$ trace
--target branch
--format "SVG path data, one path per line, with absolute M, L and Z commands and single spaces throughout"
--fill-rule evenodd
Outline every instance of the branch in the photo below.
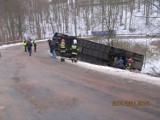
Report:
M 153 3 L 150 3 L 157 8 L 159 11 L 160 9 L 160 7 L 159 7 Z
M 160 18 L 160 17 L 152 17 L 142 16 L 138 16 L 134 15 L 135 17 L 139 17 L 148 18 Z

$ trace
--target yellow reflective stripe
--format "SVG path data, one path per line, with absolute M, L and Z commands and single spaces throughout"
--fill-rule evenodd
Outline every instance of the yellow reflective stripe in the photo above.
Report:
M 23 41 L 23 45 L 27 45 L 27 43 L 24 39 Z
M 72 49 L 77 49 L 77 46 L 76 45 L 72 45 Z
M 65 44 L 60 44 L 60 48 L 65 48 Z
M 77 55 L 77 53 L 73 52 L 71 53 Z

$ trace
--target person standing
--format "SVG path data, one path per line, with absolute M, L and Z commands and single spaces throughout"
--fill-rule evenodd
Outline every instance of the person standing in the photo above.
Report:
M 127 59 L 126 69 L 131 70 L 133 69 L 133 64 L 134 62 L 132 58 L 128 58 L 130 59 Z
M 51 54 L 52 53 L 51 48 L 51 39 L 49 37 L 48 39 L 47 42 L 48 40 L 48 44 L 49 48 Z
M 56 54 L 56 45 L 54 40 L 51 40 L 50 47 L 51 50 L 50 51 L 52 54 L 52 58 L 54 58 L 55 59 L 57 55 Z
M 34 51 L 35 53 L 37 49 L 37 45 L 36 40 L 33 40 Z
M 64 56 L 65 58 L 66 48 L 65 41 L 66 40 L 62 39 L 60 45 L 59 43 L 59 47 L 61 58 L 61 62 L 64 62 L 65 61 Z
M 115 55 L 113 63 L 113 67 L 117 67 L 118 63 L 118 57 L 116 56 Z
M 22 43 L 23 41 L 24 51 L 27 52 L 27 42 L 24 38 L 23 40 Z
M 30 57 L 32 54 L 32 43 L 30 38 L 27 42 L 27 49 Z
M 72 62 L 77 62 L 78 58 L 78 51 L 77 40 L 75 39 L 74 38 L 73 43 L 71 47 L 71 58 Z
M 125 69 L 124 61 L 121 56 L 120 59 L 118 61 L 118 68 L 123 69 Z

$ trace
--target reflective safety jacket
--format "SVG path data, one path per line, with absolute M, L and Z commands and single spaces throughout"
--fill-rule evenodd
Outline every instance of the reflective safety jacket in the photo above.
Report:
M 66 52 L 66 45 L 64 44 L 60 44 L 59 49 L 60 47 L 60 52 L 63 53 L 61 52 Z
M 73 54 L 77 55 L 78 53 L 78 46 L 74 44 L 71 46 L 72 55 Z
M 23 45 L 26 46 L 27 45 L 27 41 L 25 40 L 23 40 Z
M 132 62 L 128 62 L 126 65 L 126 69 L 132 69 L 133 65 L 133 63 Z
M 34 39 L 33 41 L 33 45 L 36 45 L 36 41 Z

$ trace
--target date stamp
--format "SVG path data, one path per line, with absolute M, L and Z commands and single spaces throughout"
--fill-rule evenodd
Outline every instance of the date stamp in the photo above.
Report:
M 150 106 L 150 101 L 143 101 L 139 100 L 141 101 L 112 101 L 112 106 Z

